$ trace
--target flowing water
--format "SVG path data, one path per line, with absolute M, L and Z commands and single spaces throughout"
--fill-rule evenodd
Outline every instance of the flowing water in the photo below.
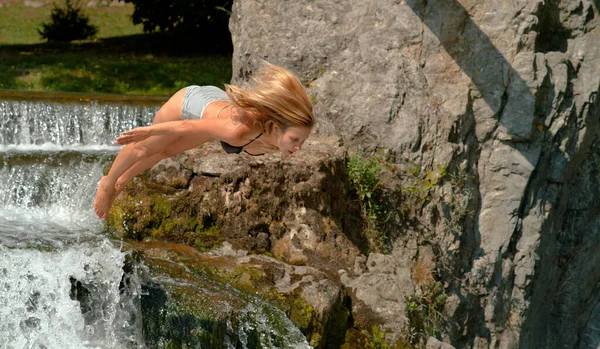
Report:
M 123 273 L 124 254 L 102 235 L 102 223 L 95 218 L 92 208 L 92 200 L 104 166 L 110 162 L 119 148 L 112 144 L 115 137 L 121 131 L 150 122 L 157 107 L 129 107 L 125 105 L 102 105 L 97 103 L 77 104 L 25 101 L 0 101 L 0 348 L 109 348 L 144 347 L 139 326 L 129 326 L 130 309 L 126 306 L 129 300 L 121 299 L 119 286 Z M 83 309 L 72 293 L 76 282 L 83 283 L 94 297 L 88 303 L 92 309 Z
M 48 101 L 12 101 L 0 100 L 0 348 L 72 349 L 83 348 L 145 348 L 139 312 L 139 285 L 130 292 L 120 292 L 125 256 L 117 244 L 102 234 L 103 226 L 93 213 L 92 202 L 103 167 L 111 162 L 119 148 L 112 143 L 118 133 L 142 125 L 150 124 L 157 107 L 92 102 L 80 103 L 64 103 Z M 309 347 L 296 329 L 294 338 L 290 338 L 290 347 L 305 348 Z M 261 321 L 241 326 L 256 327 Z

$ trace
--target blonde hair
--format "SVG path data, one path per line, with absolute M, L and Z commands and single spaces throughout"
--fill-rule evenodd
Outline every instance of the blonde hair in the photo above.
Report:
M 292 126 L 301 126 L 312 128 L 315 123 L 314 110 L 311 102 L 299 79 L 285 68 L 264 61 L 258 75 L 252 78 L 255 85 L 247 89 L 243 89 L 235 85 L 225 84 L 226 92 L 232 103 L 242 111 L 241 120 L 252 118 L 256 122 L 260 123 L 264 132 L 270 133 L 275 123 L 284 130 Z

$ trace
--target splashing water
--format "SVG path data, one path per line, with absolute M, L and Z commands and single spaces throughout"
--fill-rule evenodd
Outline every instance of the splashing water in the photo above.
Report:
M 121 348 L 125 338 L 135 337 L 136 333 L 128 333 L 123 330 L 129 324 L 115 320 L 127 318 L 120 313 L 119 283 L 122 278 L 124 255 L 104 240 L 70 246 L 64 250 L 50 251 L 41 251 L 33 249 L 11 250 L 4 247 L 0 249 L 0 341 L 10 348 Z M 87 308 L 83 309 L 73 290 L 85 290 L 83 297 L 95 297 L 86 301 Z

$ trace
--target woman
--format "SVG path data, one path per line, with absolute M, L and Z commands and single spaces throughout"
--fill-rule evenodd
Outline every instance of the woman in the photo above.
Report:
M 254 156 L 277 148 L 283 155 L 290 155 L 301 149 L 315 123 L 313 107 L 299 79 L 283 68 L 265 62 L 258 76 L 254 79 L 255 85 L 248 89 L 226 84 L 226 92 L 214 86 L 189 86 L 177 92 L 159 109 L 151 126 L 141 127 L 123 133 L 117 139 L 117 143 L 125 146 L 115 159 L 108 174 L 100 180 L 94 203 L 95 212 L 100 219 L 104 219 L 117 195 L 130 180 L 163 159 L 200 145 L 212 139 L 220 140 L 223 148 L 227 153 L 239 153 L 243 150 Z

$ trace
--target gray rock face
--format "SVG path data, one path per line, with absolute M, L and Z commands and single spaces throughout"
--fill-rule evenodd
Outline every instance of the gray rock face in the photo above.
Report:
M 400 333 L 408 323 L 408 319 L 404 315 L 406 308 L 403 298 L 414 294 L 415 285 L 411 279 L 411 270 L 412 264 L 411 257 L 415 255 L 416 245 L 411 248 L 398 249 L 388 256 L 378 253 L 371 253 L 366 261 L 356 261 L 354 277 L 344 270 L 340 270 L 340 278 L 343 284 L 352 291 L 360 304 L 377 314 L 383 319 L 385 329 L 390 330 L 394 333 Z M 359 313 L 365 310 L 359 306 L 354 306 L 353 313 Z M 357 272 L 357 266 L 364 262 L 364 268 Z
M 264 59 L 287 67 L 299 74 L 309 87 L 319 118 L 318 133 L 340 135 L 347 146 L 371 149 L 389 148 L 392 161 L 414 161 L 424 167 L 447 163 L 451 173 L 459 168 L 469 173 L 470 205 L 474 210 L 473 219 L 467 219 L 460 234 L 453 236 L 443 220 L 425 220 L 442 252 L 439 257 L 451 271 L 447 291 L 451 300 L 446 313 L 450 320 L 443 338 L 458 348 L 598 348 L 600 322 L 597 309 L 600 303 L 600 240 L 599 143 L 600 37 L 598 1 L 586 0 L 481 0 L 382 0 L 374 1 L 304 0 L 290 1 L 238 0 L 234 5 L 230 27 L 234 43 L 233 82 L 242 83 Z M 393 304 L 389 318 L 404 318 L 403 294 L 385 298 Z M 349 277 L 345 282 L 358 294 L 368 290 L 369 286 Z M 442 198 L 426 207 L 424 217 L 431 217 L 431 208 L 445 207 Z M 377 294 L 368 293 L 365 304 L 376 303 Z M 386 258 L 405 255 L 396 250 Z

